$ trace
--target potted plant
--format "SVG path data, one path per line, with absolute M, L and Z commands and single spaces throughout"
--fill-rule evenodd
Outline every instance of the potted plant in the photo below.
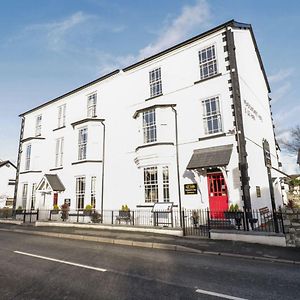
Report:
M 92 223 L 100 223 L 102 219 L 101 215 L 98 211 L 94 210 L 93 212 L 92 210 L 90 217 L 91 215 L 91 219 Z
M 91 216 L 93 208 L 93 206 L 88 204 L 87 206 L 86 204 L 86 206 L 83 213 L 85 214 L 83 215 L 90 216 Z
M 238 204 L 231 204 L 229 208 L 229 210 L 224 212 L 224 215 L 226 219 L 231 219 L 242 218 L 243 214 L 243 213 L 239 208 Z
M 68 219 L 69 213 L 69 205 L 65 203 L 61 206 L 61 219 L 64 221 Z
M 23 213 L 23 209 L 22 206 L 19 206 L 16 210 L 16 214 L 22 214 Z
M 58 214 L 59 210 L 59 206 L 57 205 L 53 205 L 53 208 L 51 212 L 53 214 Z
M 121 210 L 119 212 L 119 217 L 126 218 L 130 218 L 130 210 L 128 206 L 126 205 L 122 205 Z

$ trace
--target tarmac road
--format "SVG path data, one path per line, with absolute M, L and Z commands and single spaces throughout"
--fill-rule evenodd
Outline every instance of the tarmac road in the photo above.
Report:
M 240 258 L 183 253 L 172 251 L 103 244 L 93 242 L 59 239 L 8 232 L 0 232 L 0 299 L 7 299 L 300 299 L 299 283 L 300 279 L 300 269 L 299 265 L 249 260 Z

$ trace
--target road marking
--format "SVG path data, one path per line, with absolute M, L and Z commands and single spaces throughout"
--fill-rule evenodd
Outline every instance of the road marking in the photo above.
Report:
M 64 264 L 75 266 L 79 267 L 93 270 L 101 272 L 105 272 L 108 270 L 101 268 L 99 268 L 91 266 L 75 263 L 67 261 L 56 259 L 48 257 L 37 255 L 29 253 L 18 251 L 12 251 L 15 253 L 32 257 L 42 259 L 47 260 Z
M 248 299 L 236 297 L 232 296 L 219 293 L 208 291 L 200 289 L 197 289 L 196 292 L 199 293 L 213 296 L 222 298 L 226 299 L 237 300 L 246 300 Z

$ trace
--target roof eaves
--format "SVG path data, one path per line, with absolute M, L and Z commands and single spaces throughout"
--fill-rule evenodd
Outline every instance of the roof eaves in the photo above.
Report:
M 141 65 L 157 58 L 170 52 L 189 44 L 194 42 L 204 37 L 220 30 L 225 27 L 235 23 L 235 22 L 232 18 L 232 20 L 226 22 L 203 33 L 200 34 L 180 43 L 162 51 L 149 57 L 135 63 L 127 67 L 123 68 L 124 73 L 125 72 L 135 68 Z
M 23 117 L 25 115 L 43 107 L 53 103 L 57 101 L 73 94 L 90 86 L 97 83 L 102 81 L 110 77 L 119 73 L 121 71 L 118 69 L 114 70 L 114 71 L 104 75 L 92 81 L 73 90 L 62 95 L 44 103 L 19 115 L 19 117 Z

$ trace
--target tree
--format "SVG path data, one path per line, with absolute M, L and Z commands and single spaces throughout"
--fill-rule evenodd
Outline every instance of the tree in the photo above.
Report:
M 295 154 L 297 154 L 300 148 L 300 127 L 298 124 L 296 127 L 292 128 L 290 132 L 290 136 L 289 140 L 283 139 L 280 141 L 283 148 L 289 152 Z

